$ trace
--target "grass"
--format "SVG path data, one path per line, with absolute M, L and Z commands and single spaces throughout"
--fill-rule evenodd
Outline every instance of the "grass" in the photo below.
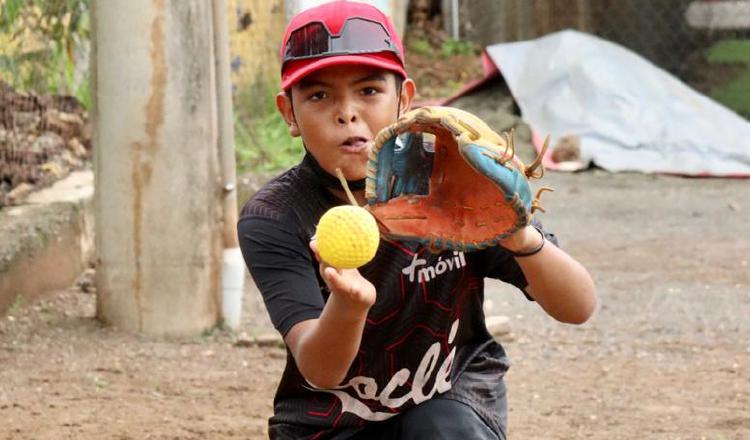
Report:
M 438 47 L 433 47 L 430 42 L 425 39 L 418 38 L 410 41 L 408 47 L 408 52 L 415 54 L 427 56 L 439 55 L 443 59 L 458 55 L 472 55 L 478 53 L 476 46 L 472 43 L 468 41 L 462 40 L 447 39 L 441 42 Z
M 7 314 L 14 317 L 19 316 L 20 312 L 23 307 L 24 299 L 21 294 L 17 294 L 13 301 L 8 309 Z
M 76 50 L 83 50 L 89 39 L 89 0 L 0 0 L 0 77 L 13 88 L 21 92 L 33 91 L 40 94 L 69 95 L 76 97 L 86 109 L 91 109 L 91 99 L 87 66 L 77 66 L 83 71 L 76 73 Z
M 460 40 L 449 39 L 444 41 L 441 45 L 440 49 L 440 53 L 443 58 L 447 58 L 456 55 L 462 55 L 467 56 L 476 54 L 477 52 L 475 45 L 468 41 Z
M 430 44 L 427 40 L 421 39 L 416 39 L 410 42 L 409 47 L 410 52 L 418 54 L 427 56 L 432 54 L 433 50 Z
M 745 69 L 738 77 L 727 83 L 718 87 L 711 91 L 711 95 L 715 99 L 743 116 L 750 118 L 750 40 L 743 40 L 731 39 L 718 42 L 708 49 L 707 58 L 711 64 L 744 64 Z
M 292 138 L 289 134 L 287 125 L 278 113 L 275 104 L 275 95 L 278 88 L 270 86 L 259 92 L 249 91 L 240 92 L 236 97 L 234 105 L 235 113 L 235 136 L 236 154 L 238 173 L 275 171 L 287 168 L 299 162 L 303 156 L 304 150 L 301 138 Z M 257 105 L 260 100 L 262 105 Z

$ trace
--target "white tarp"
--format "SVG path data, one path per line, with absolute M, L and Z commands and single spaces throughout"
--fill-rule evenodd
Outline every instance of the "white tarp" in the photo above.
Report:
M 750 123 L 730 110 L 694 90 L 638 55 L 618 45 L 584 33 L 569 30 L 548 35 L 535 40 L 488 46 L 487 52 L 504 77 L 526 120 L 538 135 L 550 134 L 552 147 L 561 136 L 576 135 L 581 139 L 581 151 L 584 165 L 590 161 L 603 168 L 613 171 L 663 172 L 689 175 L 750 176 Z

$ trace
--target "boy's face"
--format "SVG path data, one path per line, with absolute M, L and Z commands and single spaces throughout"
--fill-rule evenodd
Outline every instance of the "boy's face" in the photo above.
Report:
M 302 136 L 305 146 L 324 170 L 335 176 L 335 168 L 340 168 L 347 180 L 358 180 L 366 177 L 366 168 L 371 141 L 381 129 L 396 121 L 399 114 L 407 110 L 415 91 L 414 83 L 409 78 L 402 83 L 399 102 L 399 92 L 394 74 L 369 66 L 344 65 L 325 68 L 311 74 L 292 86 L 291 101 L 287 94 L 281 92 L 277 97 L 277 106 L 288 125 L 291 136 Z

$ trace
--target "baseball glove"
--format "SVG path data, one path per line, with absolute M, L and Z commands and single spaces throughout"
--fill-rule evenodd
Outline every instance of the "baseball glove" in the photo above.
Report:
M 528 179 L 543 177 L 541 162 L 547 142 L 537 159 L 527 167 L 515 156 L 513 132 L 498 135 L 477 117 L 467 112 L 451 107 L 425 107 L 406 113 L 394 124 L 385 128 L 377 135 L 369 156 L 366 185 L 366 195 L 368 207 L 377 220 L 385 237 L 398 240 L 417 240 L 436 252 L 442 250 L 471 251 L 496 245 L 515 231 L 529 224 L 534 212 L 542 209 L 539 202 L 541 192 L 550 188 L 542 188 L 533 197 Z

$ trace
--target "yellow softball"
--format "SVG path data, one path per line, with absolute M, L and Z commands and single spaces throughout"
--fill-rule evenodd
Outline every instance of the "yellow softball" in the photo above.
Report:
M 341 269 L 357 268 L 369 262 L 375 255 L 379 244 L 380 236 L 377 224 L 373 216 L 364 208 L 351 205 L 343 205 L 331 208 L 320 218 L 317 228 L 316 235 L 318 249 L 321 259 L 331 266 Z

